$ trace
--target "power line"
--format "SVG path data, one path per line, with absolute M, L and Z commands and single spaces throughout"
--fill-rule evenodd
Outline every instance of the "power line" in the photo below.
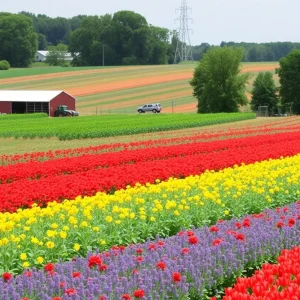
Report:
M 193 60 L 192 50 L 191 45 L 190 38 L 189 34 L 191 30 L 189 28 L 189 21 L 194 21 L 189 16 L 189 12 L 193 12 L 191 8 L 187 6 L 187 2 L 186 0 L 182 0 L 181 7 L 177 8 L 175 12 L 180 11 L 180 17 L 175 19 L 175 21 L 179 20 L 180 21 L 180 25 L 178 35 L 178 40 L 175 54 L 174 63 L 175 64 L 181 61 L 186 61 Z

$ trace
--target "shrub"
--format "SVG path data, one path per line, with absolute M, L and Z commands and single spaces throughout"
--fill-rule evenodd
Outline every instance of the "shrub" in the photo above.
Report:
M 0 70 L 9 70 L 10 69 L 10 65 L 8 61 L 4 60 L 0 61 Z

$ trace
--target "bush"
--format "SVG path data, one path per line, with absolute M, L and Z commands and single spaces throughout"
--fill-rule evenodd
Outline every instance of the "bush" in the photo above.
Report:
M 9 70 L 10 69 L 10 65 L 8 61 L 4 60 L 0 61 L 0 70 Z

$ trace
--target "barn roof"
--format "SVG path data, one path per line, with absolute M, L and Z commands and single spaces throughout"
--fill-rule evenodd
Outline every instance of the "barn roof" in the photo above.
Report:
M 37 52 L 42 55 L 46 57 L 48 55 L 49 51 L 43 50 L 38 50 Z
M 45 58 L 49 53 L 49 51 L 45 50 L 39 50 L 36 52 L 44 56 Z M 72 57 L 72 54 L 69 52 L 65 52 L 65 57 Z
M 11 90 L 0 90 L 0 103 L 1 101 L 10 102 L 49 102 L 56 97 L 62 93 L 66 93 L 63 91 L 31 91 Z

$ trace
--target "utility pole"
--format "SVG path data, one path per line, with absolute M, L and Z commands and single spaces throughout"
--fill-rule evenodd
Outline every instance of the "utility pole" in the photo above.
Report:
M 180 21 L 180 25 L 178 35 L 178 40 L 175 54 L 174 63 L 175 64 L 176 64 L 181 61 L 189 61 L 189 60 L 193 61 L 193 58 L 191 45 L 189 33 L 191 31 L 189 28 L 189 21 L 194 21 L 189 16 L 189 12 L 193 11 L 192 10 L 191 8 L 187 6 L 187 2 L 186 0 L 182 0 L 181 7 L 176 9 L 176 12 L 180 10 L 180 17 L 176 19 L 175 18 L 175 23 L 178 19 Z

